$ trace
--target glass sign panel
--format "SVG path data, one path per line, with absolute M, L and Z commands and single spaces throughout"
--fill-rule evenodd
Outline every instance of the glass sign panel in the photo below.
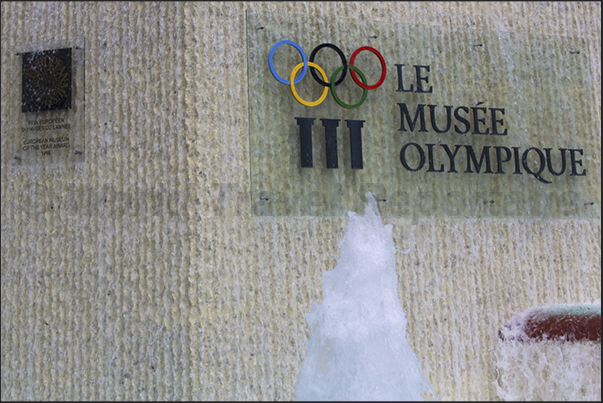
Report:
M 279 15 L 251 12 L 247 13 L 248 84 L 251 202 L 254 216 L 345 216 L 349 210 L 361 211 L 368 190 L 379 202 L 381 214 L 393 217 L 474 218 L 600 218 L 600 135 L 595 113 L 594 84 L 590 70 L 589 45 L 585 39 L 543 36 L 372 21 L 363 21 L 307 15 Z

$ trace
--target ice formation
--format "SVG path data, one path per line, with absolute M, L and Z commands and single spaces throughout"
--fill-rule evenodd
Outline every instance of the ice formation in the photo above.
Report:
M 340 248 L 340 255 L 335 269 L 323 271 L 323 303 L 314 302 L 310 313 L 305 314 L 311 330 L 311 336 L 307 343 L 307 354 L 296 383 L 296 400 L 423 400 L 423 392 L 433 393 L 431 387 L 421 373 L 419 362 L 406 338 L 407 321 L 398 294 L 398 279 L 395 267 L 395 248 L 392 236 L 392 225 L 383 225 L 375 199 L 369 194 L 364 216 L 349 211 L 349 224 Z
M 505 401 L 601 401 L 601 342 L 589 340 L 584 337 L 574 342 L 571 337 L 566 339 L 559 337 L 533 337 L 534 333 L 529 327 L 535 316 L 557 314 L 572 315 L 598 315 L 600 324 L 601 305 L 599 301 L 591 304 L 563 304 L 546 307 L 531 308 L 511 318 L 504 326 L 494 351 L 496 379 L 494 383 L 498 397 Z M 576 333 L 576 328 L 568 328 Z

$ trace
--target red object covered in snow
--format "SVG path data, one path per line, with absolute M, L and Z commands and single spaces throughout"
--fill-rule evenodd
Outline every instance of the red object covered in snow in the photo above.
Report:
M 499 337 L 503 340 L 510 341 L 514 340 L 523 342 L 552 340 L 557 341 L 601 341 L 601 309 L 600 305 L 560 305 L 543 308 L 531 308 L 513 317 L 507 321 L 499 332 Z

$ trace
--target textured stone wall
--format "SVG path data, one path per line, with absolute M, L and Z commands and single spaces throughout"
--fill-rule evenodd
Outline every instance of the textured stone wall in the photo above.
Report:
M 334 267 L 348 218 L 305 218 L 254 217 L 250 212 L 245 17 L 245 10 L 314 14 L 362 19 L 588 38 L 599 131 L 601 119 L 600 52 L 601 26 L 600 2 L 511 3 L 497 2 L 350 2 L 231 3 L 227 2 L 3 2 L 1 7 L 2 85 L 1 247 L 2 321 L 1 339 L 2 399 L 253 400 L 294 399 L 295 380 L 303 362 L 309 330 L 304 315 L 321 296 L 322 271 Z M 399 251 L 412 247 L 411 254 L 397 254 L 400 294 L 408 321 L 408 337 L 432 386 L 443 400 L 496 399 L 493 350 L 498 330 L 505 320 L 531 306 L 601 300 L 601 231 L 600 220 L 390 219 Z M 85 163 L 12 168 L 10 151 L 19 111 L 7 101 L 21 89 L 10 79 L 17 51 L 23 43 L 80 36 L 86 39 Z

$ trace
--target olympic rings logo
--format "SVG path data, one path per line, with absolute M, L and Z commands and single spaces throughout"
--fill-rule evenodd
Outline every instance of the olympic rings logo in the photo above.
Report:
M 386 67 L 384 59 L 380 53 L 375 48 L 368 46 L 364 46 L 359 48 L 354 51 L 348 64 L 344 54 L 339 47 L 329 43 L 324 43 L 314 48 L 311 53 L 309 60 L 300 45 L 290 40 L 282 40 L 273 45 L 270 51 L 268 59 L 270 71 L 276 80 L 285 85 L 289 85 L 292 93 L 296 100 L 303 105 L 311 107 L 317 106 L 323 102 L 327 96 L 329 89 L 331 90 L 333 97 L 338 104 L 347 109 L 353 109 L 358 107 L 364 103 L 368 94 L 368 90 L 372 90 L 377 88 L 383 84 L 386 76 Z M 273 62 L 274 54 L 277 48 L 285 44 L 290 45 L 296 48 L 301 56 L 303 61 L 294 67 L 289 77 L 289 80 L 284 79 L 276 73 Z M 379 58 L 382 71 L 380 78 L 376 84 L 372 85 L 367 85 L 366 78 L 360 69 L 354 65 L 354 61 L 359 53 L 366 50 L 373 53 Z M 298 94 L 295 87 L 304 77 L 309 67 L 311 74 L 315 81 L 324 87 L 323 91 L 318 100 L 310 102 L 302 99 Z M 340 99 L 336 92 L 336 86 L 340 85 L 346 77 L 348 70 L 350 70 L 353 81 L 364 90 L 360 100 L 354 104 L 347 104 Z M 336 51 L 342 62 L 342 66 L 338 67 L 333 73 L 329 82 L 327 75 L 321 67 L 313 62 L 318 51 L 325 47 L 331 48 Z M 295 78 L 296 74 L 302 68 L 300 76 Z M 336 81 L 337 76 L 342 71 L 341 77 Z M 317 76 L 317 71 L 320 73 L 321 79 Z M 356 72 L 360 76 L 359 80 Z

